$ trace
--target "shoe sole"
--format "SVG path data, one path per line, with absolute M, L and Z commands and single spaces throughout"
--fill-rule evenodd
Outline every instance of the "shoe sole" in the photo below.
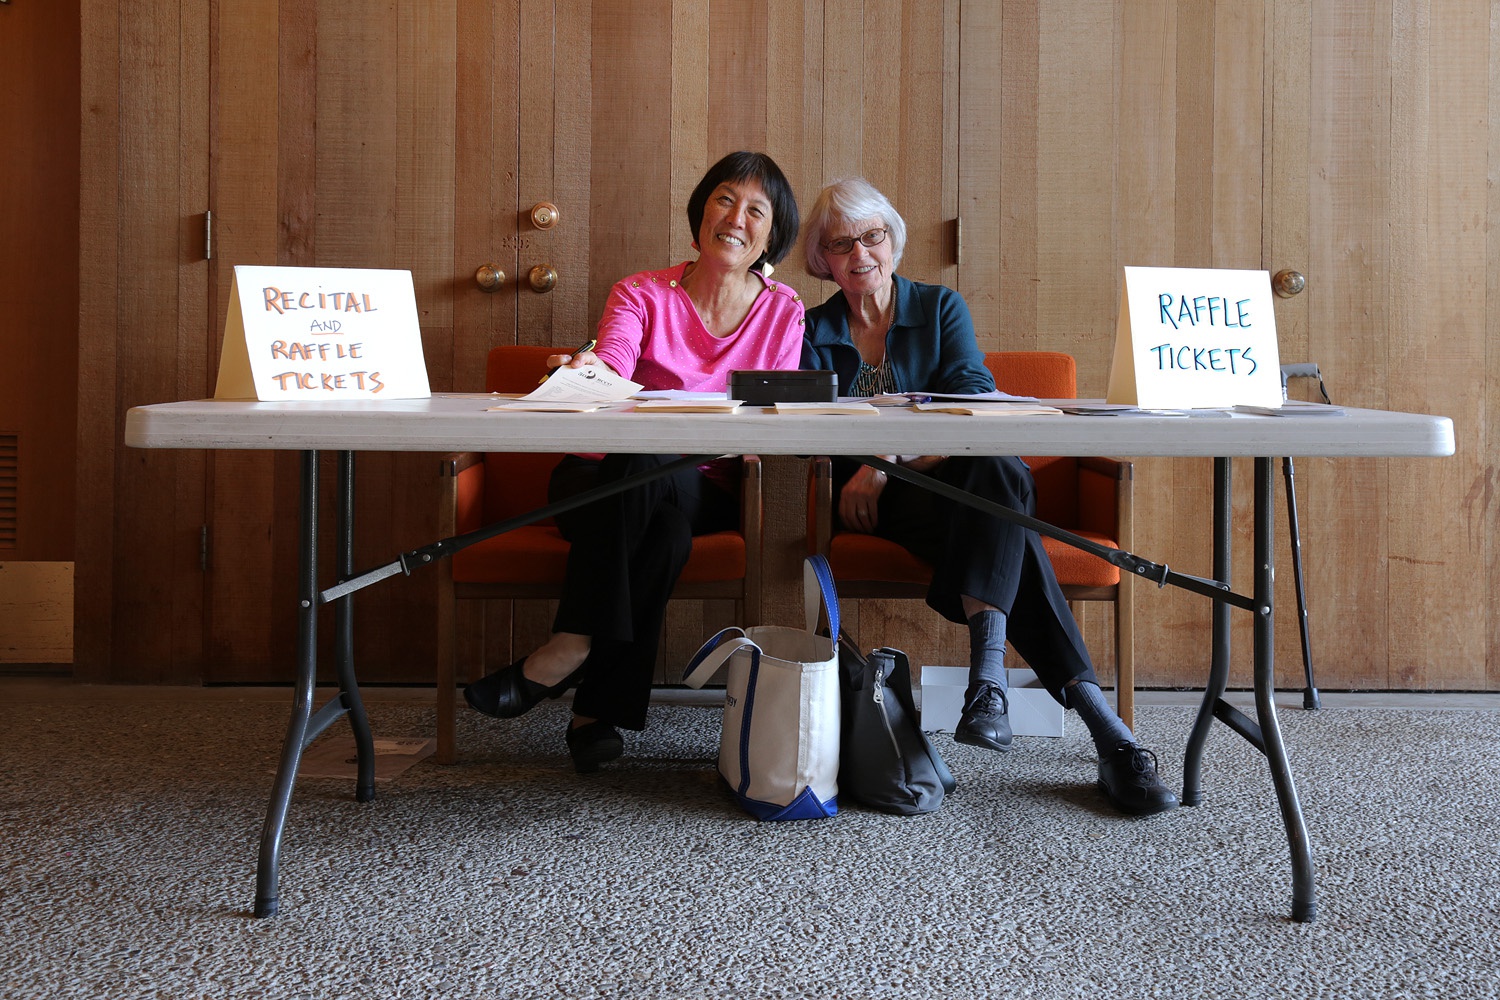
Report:
M 591 773 L 597 771 L 602 763 L 615 760 L 623 756 L 624 750 L 623 743 L 618 745 L 594 746 L 582 751 L 576 752 L 571 751 L 576 773 Z
M 1180 803 L 1175 798 L 1171 801 L 1157 806 L 1143 805 L 1138 806 L 1121 802 L 1115 799 L 1110 793 L 1107 785 L 1100 779 L 1096 783 L 1098 788 L 1115 808 L 1125 814 L 1132 816 L 1144 816 L 1155 815 L 1170 811 L 1178 807 Z
M 955 732 L 954 738 L 956 742 L 988 749 L 997 752 L 1009 752 L 1012 748 L 1014 742 L 1001 743 L 972 733 L 962 732 Z

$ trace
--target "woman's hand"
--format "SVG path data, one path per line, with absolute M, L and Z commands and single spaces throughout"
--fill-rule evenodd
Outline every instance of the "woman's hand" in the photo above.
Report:
M 927 473 L 945 460 L 946 456 L 937 456 L 898 456 L 897 463 L 916 472 Z
M 843 487 L 839 500 L 839 517 L 847 529 L 869 534 L 874 531 L 878 522 L 878 499 L 887 482 L 886 473 L 868 466 L 862 466 Z
M 561 354 L 549 355 L 546 359 L 546 364 L 549 370 L 564 366 L 575 368 L 593 365 L 600 365 L 604 364 L 592 350 L 585 350 L 572 354 Z

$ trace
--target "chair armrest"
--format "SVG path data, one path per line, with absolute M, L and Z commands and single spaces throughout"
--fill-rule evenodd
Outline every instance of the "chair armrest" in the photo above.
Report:
M 444 477 L 457 477 L 459 473 L 484 460 L 484 453 L 476 452 L 454 452 L 442 456 L 440 460 L 440 475 Z
M 1088 456 L 1083 456 L 1076 458 L 1080 469 L 1086 469 L 1112 479 L 1129 479 L 1133 477 L 1133 464 L 1128 461 L 1124 461 L 1112 458 Z
M 741 532 L 745 547 L 745 574 L 742 611 L 745 625 L 761 625 L 761 617 L 764 505 L 763 467 L 759 455 L 747 454 L 741 456 Z
M 827 554 L 831 539 L 832 523 L 832 463 L 830 458 L 825 456 L 814 456 L 808 463 L 808 488 L 806 506 L 807 524 L 806 535 L 809 554 Z
M 741 456 L 741 530 L 748 550 L 752 544 L 759 548 L 764 515 L 763 498 L 763 472 L 762 463 L 758 455 L 749 454 Z
M 455 452 L 442 456 L 439 467 L 438 530 L 441 536 L 446 538 L 459 532 L 459 522 L 465 518 L 461 508 L 476 502 L 473 498 L 482 492 L 483 470 L 478 468 L 484 463 L 485 455 L 480 452 Z M 468 482 L 468 495 L 461 494 L 462 487 Z
M 1121 549 L 1128 550 L 1133 543 L 1133 462 L 1110 458 L 1086 456 L 1078 458 L 1078 516 L 1080 527 L 1111 537 Z

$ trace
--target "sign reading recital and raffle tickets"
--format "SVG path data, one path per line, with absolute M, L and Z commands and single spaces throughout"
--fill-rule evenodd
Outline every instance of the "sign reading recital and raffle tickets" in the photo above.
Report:
M 1106 400 L 1111 403 L 1170 409 L 1217 408 L 1244 405 L 1279 407 L 1282 402 L 1279 354 L 1268 271 L 1183 268 L 1125 267 L 1116 339 Z
M 403 270 L 292 267 L 235 265 L 215 397 L 267 401 L 366 398 L 375 400 L 430 397 L 411 272 Z

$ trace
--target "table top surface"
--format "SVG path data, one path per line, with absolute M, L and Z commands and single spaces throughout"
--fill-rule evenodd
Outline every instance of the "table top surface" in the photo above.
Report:
M 1219 411 L 1188 416 L 1015 415 L 975 416 L 883 407 L 874 415 L 791 414 L 750 406 L 733 413 L 669 413 L 608 409 L 576 413 L 492 411 L 497 399 L 483 394 L 441 393 L 425 399 L 298 402 L 199 400 L 134 407 L 127 412 L 124 443 L 140 448 L 445 452 L 458 451 L 694 453 L 785 455 L 866 454 L 1193 456 L 1447 456 L 1454 452 L 1453 422 L 1447 417 L 1344 407 L 1341 415 L 1275 416 Z

